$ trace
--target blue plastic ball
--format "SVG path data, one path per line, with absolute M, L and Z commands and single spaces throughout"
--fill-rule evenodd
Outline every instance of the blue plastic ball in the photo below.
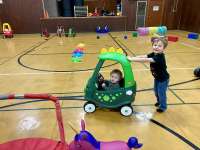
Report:
M 104 28 L 104 32 L 107 33 L 109 32 L 109 27 L 106 25 Z
M 96 32 L 99 33 L 101 33 L 101 27 L 99 26 L 96 27 Z

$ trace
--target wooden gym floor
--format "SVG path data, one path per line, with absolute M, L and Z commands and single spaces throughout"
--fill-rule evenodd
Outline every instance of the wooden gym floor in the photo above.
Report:
M 171 42 L 166 50 L 166 54 L 168 67 L 171 77 L 168 93 L 168 108 L 167 112 L 160 114 L 156 112 L 154 107 L 155 99 L 152 89 L 153 85 L 153 79 L 149 70 L 149 64 L 132 63 L 132 66 L 138 87 L 138 91 L 133 107 L 135 112 L 133 116 L 128 118 L 121 116 L 119 112 L 104 110 L 98 110 L 93 114 L 85 114 L 82 108 L 84 102 L 79 100 L 73 100 L 75 96 L 82 96 L 84 88 L 98 61 L 97 57 L 100 49 L 104 47 L 107 48 L 112 46 L 117 47 L 122 46 L 131 55 L 145 54 L 151 51 L 150 37 L 145 37 L 131 38 L 131 32 L 126 33 L 129 35 L 127 40 L 123 39 L 124 32 L 115 32 L 97 39 L 95 33 L 80 33 L 74 38 L 69 38 L 52 36 L 47 41 L 38 34 L 26 35 L 17 35 L 12 39 L 0 39 L 0 94 L 11 93 L 50 93 L 64 98 L 61 102 L 67 141 L 71 141 L 75 133 L 68 125 L 70 121 L 78 131 L 81 118 L 85 119 L 87 125 L 87 129 L 99 139 L 104 140 L 111 140 L 118 139 L 126 141 L 130 136 L 136 136 L 144 145 L 141 149 L 148 150 L 181 150 L 198 149 L 200 145 L 200 98 L 199 94 L 200 90 L 200 81 L 193 76 L 193 69 L 200 65 L 200 40 L 190 40 L 186 38 L 187 32 L 183 31 L 169 31 L 169 34 L 179 36 L 179 41 L 175 43 Z M 31 100 L 0 101 L 0 143 L 18 138 L 33 137 L 45 137 L 54 139 L 58 139 L 58 132 L 54 112 L 54 106 L 49 102 L 34 102 Z M 79 43 L 86 43 L 86 50 L 82 63 L 71 63 L 71 53 Z M 120 67 L 112 62 L 106 62 L 108 66 L 102 69 L 104 76 L 109 77 L 109 72 L 114 68 Z

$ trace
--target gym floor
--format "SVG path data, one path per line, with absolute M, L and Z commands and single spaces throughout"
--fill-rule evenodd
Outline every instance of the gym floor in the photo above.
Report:
M 80 128 L 80 120 L 83 118 L 86 122 L 86 129 L 90 131 L 98 139 L 107 141 L 119 139 L 127 141 L 128 137 L 135 136 L 145 145 L 140 149 L 149 150 L 165 150 L 174 149 L 179 150 L 200 149 L 200 100 L 199 96 L 200 88 L 200 80 L 193 75 L 193 69 L 200 65 L 200 41 L 187 39 L 187 32 L 175 30 L 167 32 L 170 35 L 175 35 L 179 37 L 179 42 L 170 42 L 165 52 L 167 61 L 168 69 L 171 76 L 170 81 L 170 86 L 168 92 L 168 108 L 167 112 L 161 114 L 157 113 L 154 104 L 156 100 L 152 89 L 153 85 L 153 79 L 149 70 L 149 64 L 136 63 L 132 63 L 132 67 L 137 85 L 137 91 L 136 98 L 133 104 L 134 111 L 134 115 L 130 117 L 122 117 L 119 112 L 108 110 L 98 110 L 92 114 L 86 114 L 82 108 L 85 102 L 77 98 L 84 95 L 83 91 L 88 79 L 91 75 L 98 61 L 98 55 L 101 48 L 121 47 L 127 51 L 129 55 L 136 55 L 145 54 L 151 52 L 150 36 L 139 37 L 135 38 L 131 37 L 131 32 L 127 32 L 128 38 L 126 41 L 123 37 L 125 32 L 113 32 L 108 35 L 101 36 L 100 39 L 96 39 L 96 33 L 78 33 L 76 38 L 57 37 L 52 34 L 49 40 L 42 39 L 39 34 L 21 35 L 17 35 L 12 39 L 0 39 L 0 82 L 1 94 L 10 93 L 49 93 L 58 96 L 62 98 L 61 103 L 67 142 L 70 142 L 75 134 L 68 124 L 69 121 L 78 131 Z M 49 101 L 17 100 L 10 101 L 0 101 L 0 143 L 15 139 L 29 137 L 45 137 L 55 139 L 59 138 L 54 111 L 54 106 Z M 84 43 L 86 46 L 85 54 L 82 62 L 78 63 L 71 62 L 71 54 L 78 43 Z M 108 61 L 101 70 L 105 78 L 109 78 L 110 71 L 115 68 L 121 68 L 118 64 Z

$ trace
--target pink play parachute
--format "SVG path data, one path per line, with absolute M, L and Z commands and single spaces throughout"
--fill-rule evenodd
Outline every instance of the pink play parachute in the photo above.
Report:
M 13 94 L 11 95 L 0 96 L 0 100 L 9 99 L 43 99 L 52 101 L 55 105 L 56 109 L 56 116 L 60 134 L 60 141 L 56 141 L 51 139 L 41 138 L 28 138 L 15 140 L 0 144 L 0 150 L 69 150 L 69 147 L 65 140 L 65 136 L 64 131 L 63 122 L 60 105 L 58 98 L 47 94 L 26 94 L 18 96 Z
M 0 150 L 126 150 L 137 149 L 142 147 L 142 144 L 138 143 L 138 141 L 136 137 L 130 137 L 128 141 L 128 142 L 121 141 L 117 141 L 105 142 L 97 140 L 90 132 L 85 130 L 85 123 L 83 119 L 81 122 L 81 126 L 82 130 L 78 133 L 77 131 L 73 141 L 69 144 L 65 141 L 65 135 L 62 116 L 61 109 L 59 101 L 57 97 L 46 94 L 31 94 L 17 95 L 11 94 L 9 95 L 0 96 L 0 100 L 13 99 L 40 99 L 49 100 L 53 102 L 55 106 L 57 122 L 59 129 L 60 137 L 60 141 L 44 138 L 31 138 L 19 139 L 0 144 Z

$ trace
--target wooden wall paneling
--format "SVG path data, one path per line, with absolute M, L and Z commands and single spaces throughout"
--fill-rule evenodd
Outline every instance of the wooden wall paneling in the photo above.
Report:
M 58 23 L 64 23 L 67 25 L 74 25 L 78 24 L 78 30 L 83 31 L 83 29 L 87 29 L 84 31 L 86 31 L 90 30 L 86 21 L 80 19 L 74 20 L 76 18 L 72 19 L 62 18 L 50 18 L 50 20 L 42 20 L 42 22 L 40 22 L 40 18 L 43 17 L 42 2 L 41 0 L 5 0 L 3 6 L 3 15 L 2 13 L 3 18 L 2 20 L 10 23 L 15 33 L 36 33 L 41 32 L 41 24 L 44 28 L 44 21 L 46 25 L 48 23 L 49 23 L 48 27 L 49 27 L 51 32 L 52 30 L 54 33 L 56 29 L 55 29 Z M 128 17 L 110 18 L 101 18 L 99 19 L 95 18 L 94 21 L 89 18 L 89 22 L 94 22 L 92 23 L 98 22 L 95 24 L 100 24 L 106 22 L 107 24 L 111 23 L 110 24 L 115 31 L 133 30 L 134 30 L 135 25 L 136 13 L 136 0 L 122 0 L 123 11 L 123 15 Z M 116 0 L 112 0 L 113 4 Z M 113 23 L 108 20 L 114 21 L 114 23 Z M 69 21 L 68 24 L 64 22 Z M 83 21 L 85 24 L 80 23 Z M 112 5 L 112 6 L 116 8 L 116 6 Z M 109 0 L 106 1 L 109 2 Z M 54 19 L 54 21 L 51 20 Z M 82 26 L 79 25 L 82 24 Z
M 126 19 L 126 17 L 108 17 L 104 16 L 106 17 L 87 17 L 75 18 L 71 17 L 67 18 L 57 18 L 41 19 L 41 24 L 42 28 L 47 28 L 49 32 L 56 32 L 56 29 L 57 25 L 61 25 L 64 26 L 65 29 L 69 29 L 67 28 L 72 27 L 78 32 L 95 32 L 96 27 L 99 26 L 103 26 L 108 25 L 111 29 L 113 31 L 124 31 L 124 23 Z
M 164 0 L 148 0 L 147 12 L 146 19 L 146 26 L 158 26 L 162 25 L 163 13 L 164 4 Z M 157 6 L 158 10 L 155 10 Z
M 84 4 L 85 5 L 89 6 L 88 7 L 88 12 L 90 13 L 94 12 L 95 8 L 98 6 L 97 3 L 99 1 L 85 1 Z
M 75 28 L 74 27 L 74 21 L 73 17 L 70 19 L 68 19 L 60 17 L 61 18 L 53 18 L 45 19 L 41 19 L 41 28 L 47 28 L 48 31 L 52 33 L 56 33 L 57 29 L 57 26 L 60 25 L 64 26 L 65 30 L 66 30 L 71 27 Z
M 181 17 L 180 24 L 178 28 L 182 30 L 188 30 L 186 31 L 196 32 L 200 33 L 200 0 L 189 0 L 191 1 L 186 0 L 182 0 L 183 4 L 182 3 Z
M 126 25 L 126 30 L 135 30 L 136 17 L 136 13 L 137 1 L 133 0 L 122 0 L 122 14 L 123 16 L 127 16 Z
M 22 10 L 22 6 L 20 2 L 14 1 L 13 0 L 12 4 L 10 0 L 6 0 L 5 2 L 4 0 L 3 7 L 3 22 L 8 22 L 11 26 L 15 33 L 16 33 L 16 30 L 20 28 L 20 16 L 21 18 L 19 11 Z
M 43 12 L 42 7 L 41 0 L 5 0 L 3 6 L 3 21 L 10 23 L 15 33 L 31 33 L 40 32 L 40 17 L 44 16 L 43 15 Z
M 168 29 L 177 29 L 180 23 L 181 15 L 182 4 L 182 0 L 164 0 L 164 10 L 162 24 L 163 25 L 167 26 Z
M 38 31 L 40 31 L 40 19 L 43 15 L 43 11 L 41 1 L 39 1 L 37 0 L 34 4 L 34 1 L 30 0 L 32 1 L 23 0 L 23 7 L 22 10 L 23 8 L 22 16 L 24 17 L 20 19 L 22 19 L 21 21 L 23 25 L 24 28 L 22 29 L 21 30 L 22 33 L 34 33 Z

